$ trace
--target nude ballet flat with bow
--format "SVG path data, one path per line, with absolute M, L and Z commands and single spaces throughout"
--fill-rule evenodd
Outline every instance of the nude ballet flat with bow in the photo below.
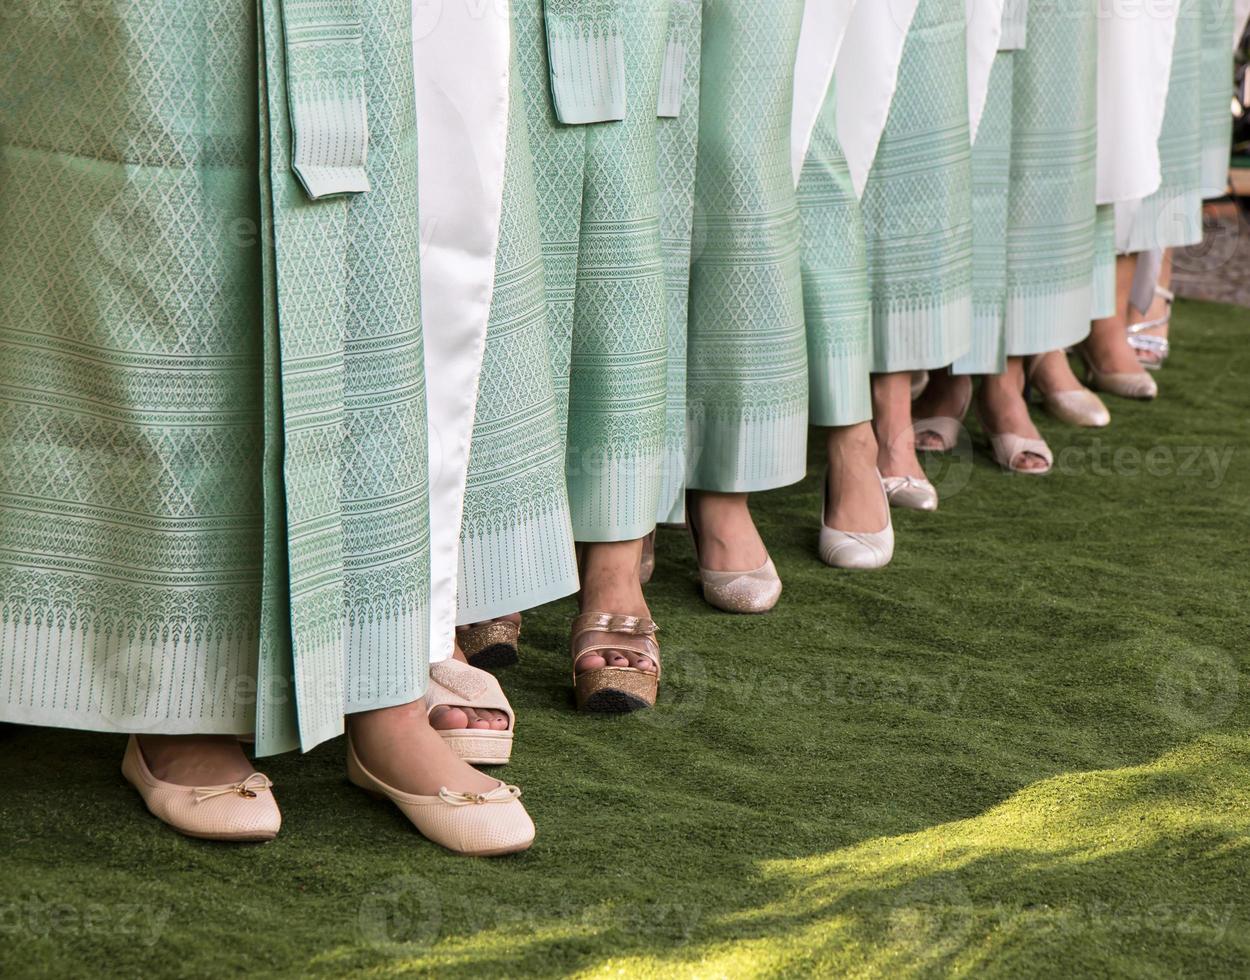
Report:
M 529 849 L 535 837 L 535 826 L 520 800 L 521 789 L 501 782 L 487 793 L 463 793 L 443 787 L 436 796 L 422 796 L 403 792 L 384 783 L 365 768 L 359 759 L 349 734 L 347 741 L 347 775 L 352 783 L 374 797 L 390 799 L 424 837 L 457 854 L 476 857 L 502 856 Z
M 593 611 L 581 614 L 573 621 L 570 643 L 576 704 L 579 710 L 603 713 L 625 713 L 654 706 L 657 698 L 661 667 L 658 642 L 654 639 L 659 628 L 651 619 Z M 578 671 L 582 660 L 593 654 L 602 655 L 613 651 L 626 652 L 649 658 L 655 666 L 655 671 L 646 671 L 636 667 L 608 666 Z M 602 638 L 592 639 L 590 634 L 603 634 Z
M 501 711 L 508 717 L 508 728 L 504 731 L 476 729 L 438 729 L 439 733 L 453 753 L 463 761 L 473 765 L 503 765 L 509 763 L 514 739 L 515 715 L 498 681 L 492 674 L 454 659 L 431 664 L 430 679 L 425 700 L 430 716 L 439 706 Z
M 198 787 L 170 783 L 157 779 L 150 771 L 136 737 L 129 738 L 121 766 L 124 777 L 139 793 L 151 813 L 178 832 L 190 837 L 235 842 L 259 842 L 272 840 L 281 828 L 281 815 L 272 792 L 272 782 L 263 774 L 255 772 L 237 783 Z
M 830 527 L 827 522 L 827 474 L 822 505 L 822 519 L 819 540 L 819 552 L 822 562 L 831 567 L 852 570 L 874 570 L 886 567 L 892 559 L 895 545 L 895 537 L 890 514 L 889 499 L 879 473 L 877 474 L 886 507 L 886 527 L 880 532 L 844 532 Z
M 927 512 L 937 511 L 939 503 L 938 493 L 932 483 L 926 479 L 908 476 L 884 477 L 882 482 L 891 506 Z

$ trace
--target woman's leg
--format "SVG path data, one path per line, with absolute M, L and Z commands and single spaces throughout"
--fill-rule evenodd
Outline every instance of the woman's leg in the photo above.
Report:
M 1140 335 L 1144 337 L 1156 337 L 1167 341 L 1170 331 L 1170 316 L 1173 299 L 1171 291 L 1174 249 L 1163 249 L 1154 283 L 1146 283 L 1149 299 L 1142 301 L 1141 307 L 1136 302 L 1130 305 L 1127 313 L 1129 324 L 1153 323 L 1158 325 L 1141 330 Z M 1167 356 L 1161 350 L 1135 349 L 1134 353 L 1144 365 L 1159 366 Z
M 858 424 L 825 429 L 829 471 L 825 492 L 825 523 L 828 527 L 851 533 L 879 533 L 890 519 L 888 508 L 881 492 L 878 470 L 878 448 L 871 421 Z
M 768 552 L 755 524 L 749 508 L 749 495 L 745 493 L 726 493 L 707 491 L 692 491 L 689 496 L 690 519 L 697 543 L 699 564 L 702 569 L 719 572 L 741 571 L 758 569 L 768 561 Z
M 1024 359 L 1020 357 L 1008 357 L 1006 371 L 1000 374 L 984 376 L 977 392 L 978 411 L 987 435 L 1011 434 L 1029 440 L 1041 440 L 1041 436 L 1032 421 L 1023 393 L 1025 384 Z M 1014 469 L 1039 471 L 1049 469 L 1051 463 L 1040 455 L 1029 452 L 1022 452 L 1010 461 Z
M 872 379 L 874 428 L 877 442 L 877 465 L 883 477 L 908 477 L 923 480 L 927 478 L 916 454 L 916 436 L 913 426 L 911 391 L 911 376 L 909 371 L 874 375 Z
M 1128 398 L 1152 399 L 1157 395 L 1157 385 L 1140 361 L 1128 341 L 1127 327 L 1129 312 L 1129 300 L 1136 268 L 1136 256 L 1122 256 L 1117 259 L 1117 281 L 1116 310 L 1113 316 L 1095 320 L 1090 334 L 1080 347 L 1087 365 L 1090 386 Z

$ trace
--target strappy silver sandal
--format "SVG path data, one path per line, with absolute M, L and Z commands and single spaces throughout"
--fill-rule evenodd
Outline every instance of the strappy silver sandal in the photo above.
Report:
M 1148 370 L 1159 370 L 1170 355 L 1170 343 L 1169 338 L 1148 333 L 1149 331 L 1169 326 L 1172 316 L 1172 310 L 1175 300 L 1175 293 L 1161 286 L 1156 286 L 1154 292 L 1156 297 L 1163 299 L 1167 302 L 1167 313 L 1162 317 L 1131 324 L 1127 328 L 1129 346 L 1137 352 L 1139 362 Z

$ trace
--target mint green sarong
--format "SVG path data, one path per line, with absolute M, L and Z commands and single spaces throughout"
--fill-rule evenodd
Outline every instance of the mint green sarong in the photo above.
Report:
M 656 514 L 658 523 L 684 523 L 687 464 L 687 335 L 699 116 L 700 58 L 702 11 L 701 0 L 672 0 L 669 18 L 669 34 L 661 80 L 658 133 L 658 159 L 660 175 L 660 220 L 665 269 L 668 325 L 666 416 L 661 483 Z
M 193 6 L 172 0 L 108 0 L 72 14 L 36 2 L 16 18 L 1 85 L 12 94 L 0 126 L 0 602 L 0 720 L 98 730 L 256 735 L 259 754 L 312 745 L 341 731 L 344 712 L 413 701 L 425 691 L 428 578 L 424 380 L 419 315 L 415 121 L 408 4 L 261 4 L 222 0 Z M 369 121 L 367 168 L 358 138 L 361 109 Z
M 896 94 L 863 197 L 873 304 L 873 370 L 879 374 L 945 367 L 967 353 L 971 345 L 972 293 L 972 174 L 967 65 L 966 0 L 921 0 L 904 46 Z
M 459 624 L 479 622 L 538 606 L 577 591 L 578 577 L 564 471 L 564 448 L 552 374 L 537 197 L 524 100 L 518 72 L 512 71 L 503 198 L 492 299 L 479 384 L 462 520 L 457 618 Z
M 1008 356 L 1024 356 L 1062 349 L 1087 337 L 1094 303 L 1093 290 L 1097 216 L 1096 197 L 1097 41 L 1095 0 L 1057 0 L 1029 6 L 1028 45 L 1015 54 L 1013 159 L 1008 244 L 1008 295 L 1006 344 Z
M 870 381 L 872 329 L 872 311 L 862 210 L 837 133 L 836 83 L 831 83 L 817 119 L 797 189 L 802 237 L 802 279 L 806 328 L 811 424 L 819 426 L 846 426 L 866 421 L 872 418 Z
M 544 8 L 542 0 L 518 0 L 514 4 L 517 49 L 536 175 L 556 397 L 567 440 L 566 474 L 573 529 L 578 541 L 630 540 L 647 535 L 656 523 L 665 427 L 668 315 L 660 228 L 657 141 L 659 85 L 668 29 L 668 0 L 600 0 L 583 6 L 562 1 Z M 556 101 L 569 79 L 559 71 L 564 64 L 582 65 L 573 77 L 625 78 L 624 112 L 604 88 Z M 587 125 L 563 125 L 556 109 L 573 121 Z
M 765 5 L 751 0 L 704 0 L 694 256 L 691 273 L 688 369 L 689 474 L 692 489 L 749 493 L 796 483 L 806 473 L 807 371 L 800 256 L 800 230 L 790 146 L 795 61 L 803 13 L 802 0 L 783 0 Z
M 1165 112 L 1159 143 L 1162 183 L 1158 191 L 1140 203 L 1127 227 L 1122 228 L 1118 237 L 1121 252 L 1132 253 L 1197 244 L 1202 241 L 1203 141 L 1202 55 L 1204 0 L 1181 0 L 1174 45 L 1172 67 Z
M 1000 50 L 996 56 L 990 75 L 986 101 L 972 153 L 973 194 L 973 294 L 971 347 L 968 353 L 954 362 L 951 369 L 954 374 L 997 375 L 1006 369 L 1007 233 L 1008 229 L 1012 146 L 1014 68 L 1015 50 Z
M 1227 194 L 1231 159 L 1233 123 L 1231 113 L 1231 102 L 1235 87 L 1232 55 L 1229 48 L 1229 39 L 1235 32 L 1236 9 L 1232 0 L 1203 0 L 1203 26 L 1201 43 L 1202 195 L 1205 199 L 1219 198 Z

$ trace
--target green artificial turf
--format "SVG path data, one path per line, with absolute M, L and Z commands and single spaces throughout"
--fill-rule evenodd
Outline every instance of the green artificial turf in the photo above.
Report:
M 395 809 L 367 798 L 344 782 L 341 742 L 267 762 L 286 818 L 279 840 L 259 847 L 186 841 L 150 818 L 118 774 L 122 737 L 16 728 L 0 728 L 0 976 L 438 975 L 727 976 L 983 974 L 1057 976 L 1244 976 L 1250 963 L 1250 609 L 1247 598 L 1250 539 L 1250 312 L 1185 302 L 1177 308 L 1178 350 L 1160 377 L 1164 396 L 1155 405 L 1109 400 L 1115 423 L 1100 433 L 1041 421 L 1061 471 L 1045 479 L 1004 476 L 979 452 L 934 470 L 945 496 L 937 515 L 896 514 L 899 545 L 894 565 L 880 573 L 836 573 L 815 558 L 819 478 L 756 499 L 756 515 L 787 587 L 777 611 L 754 619 L 717 614 L 699 601 L 684 533 L 661 531 L 657 576 L 648 590 L 667 656 L 662 705 L 653 713 L 612 720 L 572 712 L 564 635 L 574 606 L 566 601 L 527 616 L 521 665 L 502 675 L 521 720 L 515 762 L 505 775 L 521 785 L 540 832 L 534 849 L 513 859 L 456 859 L 415 835 Z

